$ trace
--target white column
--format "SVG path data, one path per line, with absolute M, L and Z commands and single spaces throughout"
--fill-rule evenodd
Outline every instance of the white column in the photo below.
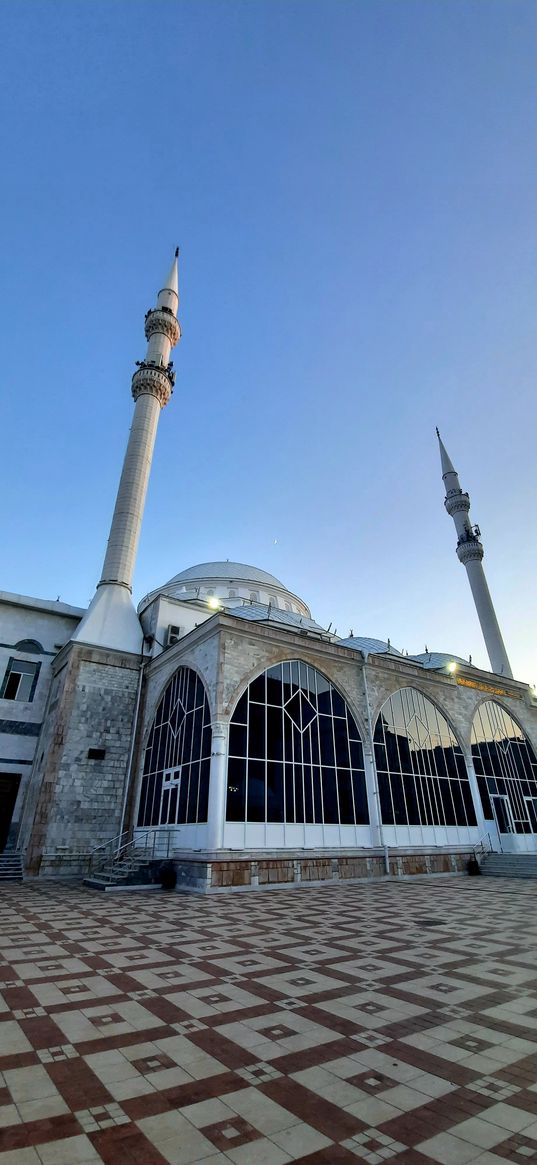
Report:
M 133 573 L 140 533 L 161 405 L 158 397 L 144 392 L 137 399 L 120 481 L 100 584 L 119 583 L 131 589 Z
M 476 813 L 477 825 L 479 829 L 482 838 L 486 831 L 486 826 L 480 794 L 477 779 L 474 768 L 470 750 L 464 758 L 466 765 L 471 793 Z
M 223 844 L 223 838 L 226 808 L 228 732 L 228 723 L 224 721 L 215 721 L 212 725 L 212 743 L 210 773 L 207 837 L 207 849 L 212 850 L 222 849 Z
M 389 854 L 384 835 L 379 791 L 374 748 L 374 735 L 375 727 L 372 722 L 367 677 L 367 653 L 364 653 L 363 674 L 364 690 L 366 710 L 367 738 L 364 742 L 364 762 L 366 786 L 370 818 L 370 826 L 373 845 L 381 846 L 384 851 L 384 858 L 385 872 L 389 875 Z

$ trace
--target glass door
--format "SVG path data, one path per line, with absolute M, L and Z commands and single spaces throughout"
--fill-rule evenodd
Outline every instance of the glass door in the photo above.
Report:
M 516 838 L 514 822 L 508 797 L 504 795 L 495 794 L 491 796 L 491 801 L 498 830 L 500 837 L 500 843 L 503 850 L 511 851 L 516 849 Z
M 524 797 L 527 814 L 531 824 L 532 833 L 537 833 L 537 798 L 531 797 Z
M 176 824 L 181 773 L 181 766 L 174 769 L 164 771 L 162 787 L 161 803 L 159 824 L 163 826 Z

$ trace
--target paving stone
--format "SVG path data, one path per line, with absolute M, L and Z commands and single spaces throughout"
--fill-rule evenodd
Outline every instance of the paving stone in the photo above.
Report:
M 507 1160 L 537 1165 L 537 935 L 533 885 L 492 879 L 356 884 L 281 890 L 262 897 L 224 895 L 214 898 L 133 893 L 108 897 L 67 883 L 13 885 L 2 890 L 0 917 L 0 1165 L 74 1165 L 75 1161 L 106 1165 L 282 1165 L 289 1160 L 308 1165 L 377 1165 L 393 1159 L 394 1165 L 496 1165 Z M 440 923 L 430 930 L 421 923 L 432 916 Z

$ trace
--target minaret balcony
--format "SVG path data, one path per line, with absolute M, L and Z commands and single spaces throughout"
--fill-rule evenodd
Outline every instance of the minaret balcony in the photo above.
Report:
M 459 561 L 464 565 L 472 561 L 482 561 L 484 554 L 484 550 L 478 536 L 474 533 L 469 531 L 467 536 L 459 539 L 456 550 Z
M 470 508 L 470 499 L 468 493 L 461 491 L 456 491 L 458 492 L 446 496 L 444 503 L 447 513 L 451 516 L 458 512 L 468 512 Z
M 153 334 L 157 333 L 165 336 L 173 347 L 179 340 L 181 333 L 179 322 L 169 308 L 159 308 L 150 310 L 146 315 L 145 320 L 145 335 L 148 341 Z
M 175 377 L 171 364 L 165 367 L 141 362 L 132 378 L 132 395 L 136 402 L 139 396 L 145 394 L 155 396 L 162 408 L 167 404 L 172 394 Z

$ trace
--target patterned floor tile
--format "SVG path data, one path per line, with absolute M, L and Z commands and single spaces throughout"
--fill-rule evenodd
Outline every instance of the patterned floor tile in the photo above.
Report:
M 281 1165 L 292 1160 L 307 1165 L 377 1165 L 386 1160 L 398 1165 L 500 1165 L 506 1161 L 537 1165 L 537 933 L 533 885 L 496 879 L 340 885 L 216 899 L 179 895 L 102 895 L 68 884 L 7 886 L 0 901 L 0 1165 L 167 1165 Z

